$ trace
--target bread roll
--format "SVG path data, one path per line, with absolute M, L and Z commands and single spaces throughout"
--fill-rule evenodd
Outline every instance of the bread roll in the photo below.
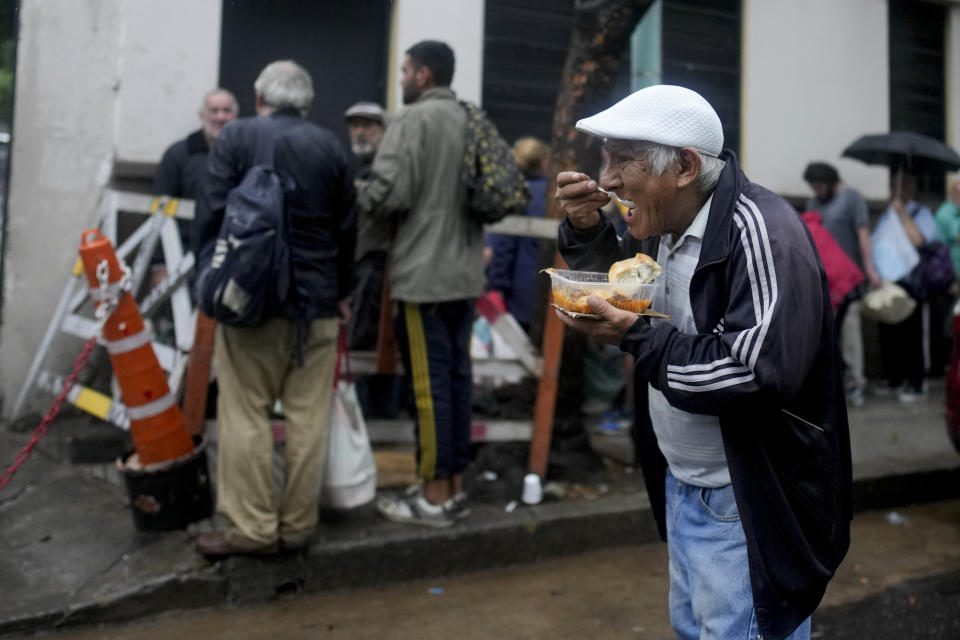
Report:
M 652 281 L 661 274 L 662 270 L 657 262 L 645 254 L 637 253 L 635 257 L 616 262 L 611 266 L 608 272 L 608 278 L 611 283 L 633 283 L 646 284 Z

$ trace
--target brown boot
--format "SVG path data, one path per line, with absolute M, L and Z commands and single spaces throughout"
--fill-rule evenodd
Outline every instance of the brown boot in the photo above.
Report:
M 198 534 L 195 539 L 195 548 L 197 552 L 211 559 L 223 558 L 233 555 L 269 555 L 277 553 L 279 549 L 279 544 L 274 542 L 267 545 L 248 548 L 235 546 L 229 543 L 224 532 L 220 531 L 204 532 Z

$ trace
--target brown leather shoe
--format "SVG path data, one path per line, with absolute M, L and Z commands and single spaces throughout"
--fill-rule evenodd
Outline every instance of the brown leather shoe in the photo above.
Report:
M 309 539 L 302 541 L 292 542 L 280 539 L 280 547 L 281 551 L 293 554 L 302 553 L 306 551 L 310 544 Z
M 248 548 L 237 547 L 229 543 L 224 532 L 220 531 L 204 532 L 198 534 L 195 539 L 195 547 L 196 551 L 208 558 L 223 558 L 233 555 L 271 555 L 277 553 L 280 545 L 276 542 L 263 546 Z

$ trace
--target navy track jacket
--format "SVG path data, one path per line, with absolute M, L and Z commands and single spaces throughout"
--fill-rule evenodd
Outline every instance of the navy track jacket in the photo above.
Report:
M 747 180 L 729 151 L 720 156 L 726 163 L 715 190 L 698 265 L 690 283 L 690 299 L 698 334 L 684 334 L 665 323 L 654 328 L 640 318 L 621 340 L 621 349 L 635 357 L 638 448 L 649 497 L 661 536 L 665 538 L 665 461 L 657 445 L 646 404 L 648 382 L 661 391 L 672 405 L 685 411 L 718 416 L 731 479 L 747 541 L 752 589 L 759 626 L 764 639 L 783 639 L 818 606 L 828 582 L 847 551 L 852 513 L 852 472 L 846 407 L 826 276 L 809 232 L 792 206 L 776 194 Z M 614 261 L 642 252 L 656 257 L 659 238 L 636 240 L 628 232 L 619 243 L 612 227 L 603 218 L 595 228 L 580 231 L 564 220 L 559 229 L 559 248 L 572 269 L 605 272 Z

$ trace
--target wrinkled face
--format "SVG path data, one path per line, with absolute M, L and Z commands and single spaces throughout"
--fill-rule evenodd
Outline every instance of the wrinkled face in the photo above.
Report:
M 627 143 L 611 140 L 604 142 L 604 166 L 599 183 L 604 188 L 616 192 L 621 199 L 632 201 L 636 206 L 628 211 L 624 219 L 634 237 L 638 239 L 669 233 L 681 233 L 685 227 L 681 224 L 676 211 L 678 188 L 675 163 L 658 176 L 653 173 L 651 168 L 645 161 L 637 159 Z
M 203 132 L 208 141 L 212 143 L 225 125 L 236 117 L 237 111 L 234 101 L 230 95 L 217 92 L 206 97 L 203 108 L 200 114 Z
M 366 117 L 358 116 L 349 119 L 347 125 L 352 152 L 365 162 L 373 157 L 384 135 L 385 127 L 377 121 Z
M 818 201 L 826 203 L 833 199 L 836 192 L 836 183 L 821 181 L 814 181 L 808 183 L 815 197 Z
M 409 55 L 405 55 L 401 68 L 401 80 L 402 98 L 404 104 L 410 104 L 416 101 L 420 96 L 423 90 L 423 77 L 426 72 L 425 67 L 416 67 L 411 59 Z

